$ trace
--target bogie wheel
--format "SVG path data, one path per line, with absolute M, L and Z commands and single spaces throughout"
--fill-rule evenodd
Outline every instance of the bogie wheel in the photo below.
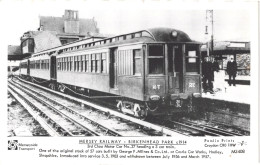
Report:
M 146 119 L 148 115 L 148 109 L 143 107 L 142 106 L 139 112 L 138 111 L 139 119 L 142 120 L 146 120 Z
M 147 118 L 148 114 L 148 110 L 146 106 L 140 106 L 140 104 L 135 104 L 134 107 L 134 111 L 137 115 L 136 116 L 141 120 L 145 120 Z

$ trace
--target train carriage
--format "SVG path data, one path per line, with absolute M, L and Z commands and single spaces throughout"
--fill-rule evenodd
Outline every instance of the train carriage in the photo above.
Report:
M 53 89 L 57 89 L 64 92 L 68 89 L 88 95 L 93 95 L 117 97 L 117 106 L 119 110 L 141 118 L 145 118 L 149 114 L 173 113 L 172 108 L 165 108 L 168 110 L 163 112 L 161 107 L 170 106 L 177 108 L 181 107 L 184 100 L 188 100 L 195 96 L 200 96 L 201 92 L 201 76 L 200 43 L 192 41 L 187 34 L 181 31 L 169 28 L 155 28 L 144 30 L 108 38 L 92 41 L 86 40 L 82 40 L 34 54 L 30 60 L 31 76 L 40 79 L 49 80 L 49 85 Z
M 29 70 L 30 60 L 27 58 L 26 58 L 22 60 L 21 60 L 20 65 L 19 69 L 20 67 L 20 73 L 19 71 L 20 76 L 25 78 L 29 76 L 30 76 L 30 68 Z
M 50 76 L 51 73 L 50 68 L 50 56 L 47 54 L 46 54 L 39 56 L 33 55 L 30 59 L 30 75 L 33 81 L 38 82 L 46 81 L 50 81 Z
M 66 49 L 56 56 L 57 60 L 57 80 L 58 84 L 63 84 L 78 87 L 84 89 L 88 89 L 121 96 L 124 99 L 118 100 L 118 108 L 126 112 L 136 116 L 145 116 L 149 113 L 158 109 L 158 105 L 166 102 L 176 106 L 181 106 L 180 99 L 186 99 L 195 94 L 199 95 L 201 90 L 200 81 L 200 43 L 192 42 L 186 34 L 180 31 L 168 28 L 156 28 L 118 36 L 83 45 L 77 49 L 76 45 L 70 49 Z

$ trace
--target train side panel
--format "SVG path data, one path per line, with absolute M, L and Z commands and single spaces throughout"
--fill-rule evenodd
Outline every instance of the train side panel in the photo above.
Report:
M 40 78 L 41 79 L 50 80 L 50 70 L 36 69 L 31 69 L 30 72 L 31 77 Z
M 109 92 L 109 76 L 106 74 L 95 74 L 80 72 L 71 72 L 61 71 L 57 71 L 57 82 L 71 85 L 85 88 L 100 91 L 105 92 Z

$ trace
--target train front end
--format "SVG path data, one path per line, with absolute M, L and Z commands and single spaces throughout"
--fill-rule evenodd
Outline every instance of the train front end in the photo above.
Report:
M 145 98 L 147 105 L 150 114 L 155 115 L 168 114 L 170 115 L 177 112 L 187 112 L 192 110 L 192 100 L 196 97 L 201 97 L 201 66 L 200 43 L 191 41 L 189 37 L 183 32 L 171 29 L 164 29 L 160 29 L 160 33 L 155 30 L 151 32 L 158 42 L 153 43 L 146 43 L 146 54 L 147 54 L 145 62 L 147 71 L 145 75 Z

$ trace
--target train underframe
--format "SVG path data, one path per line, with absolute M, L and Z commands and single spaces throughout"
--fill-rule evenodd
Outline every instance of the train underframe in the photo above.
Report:
M 55 80 L 46 80 L 25 75 L 20 75 L 21 78 L 32 82 L 49 88 L 53 90 L 72 95 L 82 96 L 87 98 L 94 99 L 101 99 L 108 100 L 116 106 L 117 110 L 125 114 L 128 114 L 143 120 L 150 116 L 162 116 L 179 117 L 184 115 L 193 111 L 193 97 L 194 96 L 190 95 L 184 98 L 177 97 L 173 99 L 169 96 L 162 100 L 162 99 L 154 101 L 152 100 L 146 101 L 142 101 L 124 97 L 103 92 L 93 90 L 85 88 L 59 83 Z

